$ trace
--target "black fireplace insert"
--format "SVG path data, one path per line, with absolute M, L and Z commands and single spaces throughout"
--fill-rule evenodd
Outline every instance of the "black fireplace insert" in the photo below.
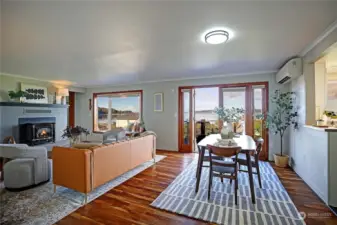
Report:
M 56 118 L 54 117 L 35 117 L 33 118 L 19 118 L 19 123 L 20 143 L 24 143 L 32 146 L 35 145 L 43 144 L 49 142 L 55 142 L 55 124 Z

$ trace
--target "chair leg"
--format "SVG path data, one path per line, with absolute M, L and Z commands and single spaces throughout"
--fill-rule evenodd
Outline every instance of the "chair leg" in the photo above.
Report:
M 201 152 L 199 149 L 199 146 L 198 148 L 198 153 L 199 151 L 198 157 L 198 161 L 196 173 L 196 179 L 198 176 L 199 166 L 201 158 L 200 156 Z
M 212 185 L 212 170 L 210 167 L 209 170 L 210 171 L 209 174 L 209 180 L 208 195 L 208 201 L 210 198 L 211 191 Z
M 87 203 L 88 194 L 86 192 L 84 195 L 84 204 L 88 204 Z
M 237 194 L 238 190 L 238 180 L 236 177 L 235 182 L 235 203 L 237 206 L 238 196 L 238 192 Z
M 220 180 L 221 178 L 221 183 L 223 183 L 223 178 L 221 173 L 220 176 L 221 174 Z
M 260 171 L 259 164 L 257 161 L 256 166 L 256 170 L 258 177 L 259 185 L 261 189 L 262 187 L 262 185 Z
M 56 193 L 56 185 L 54 183 L 54 193 Z

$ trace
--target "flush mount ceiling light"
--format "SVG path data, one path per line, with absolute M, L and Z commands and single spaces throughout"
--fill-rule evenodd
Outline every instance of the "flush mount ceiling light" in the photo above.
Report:
M 205 42 L 209 44 L 219 44 L 224 43 L 228 40 L 229 36 L 229 33 L 227 31 L 223 30 L 213 30 L 215 31 L 208 32 L 205 36 Z

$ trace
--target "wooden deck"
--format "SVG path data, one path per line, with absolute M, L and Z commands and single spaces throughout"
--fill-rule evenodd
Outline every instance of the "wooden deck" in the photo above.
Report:
M 166 158 L 115 188 L 74 212 L 55 224 L 63 225 L 108 224 L 156 224 L 160 225 L 177 224 L 210 224 L 204 222 L 176 214 L 167 212 L 151 207 L 150 203 L 156 199 L 159 195 L 194 158 L 196 154 L 186 154 L 163 151 L 158 151 L 157 154 L 166 155 Z M 307 217 L 305 220 L 308 225 L 337 225 L 337 218 L 299 177 L 290 169 L 283 169 L 275 167 L 274 168 L 299 211 L 307 213 Z

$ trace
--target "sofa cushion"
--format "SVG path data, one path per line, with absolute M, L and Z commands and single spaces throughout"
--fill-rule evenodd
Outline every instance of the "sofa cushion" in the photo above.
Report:
M 101 143 L 97 142 L 79 142 L 81 143 L 76 143 L 72 145 L 73 148 L 82 149 L 88 149 L 92 147 L 95 147 L 101 145 Z

